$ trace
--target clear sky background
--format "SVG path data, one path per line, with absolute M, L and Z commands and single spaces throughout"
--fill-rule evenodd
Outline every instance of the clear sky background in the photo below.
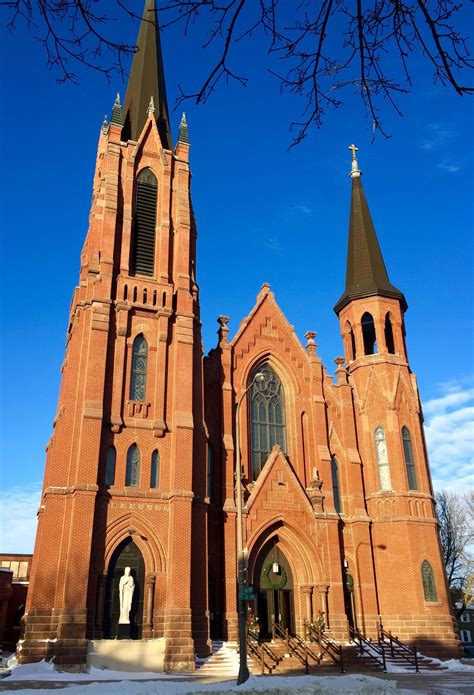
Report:
M 399 101 L 404 117 L 400 119 L 386 108 L 382 120 L 392 138 L 372 137 L 371 123 L 358 99 L 348 93 L 344 106 L 328 114 L 321 130 L 313 128 L 304 143 L 290 150 L 290 121 L 298 119 L 301 105 L 295 96 L 280 93 L 278 82 L 261 67 L 266 52 L 259 36 L 245 42 L 237 64 L 249 78 L 248 87 L 223 83 L 205 106 L 185 105 L 191 142 L 192 194 L 198 226 L 198 272 L 205 352 L 216 345 L 217 315 L 229 315 L 232 335 L 251 308 L 263 282 L 270 282 L 278 303 L 302 341 L 305 330 L 317 330 L 318 352 L 331 373 L 334 358 L 343 352 L 338 322 L 332 308 L 344 289 L 350 193 L 350 143 L 356 142 L 365 190 L 391 281 L 405 293 L 409 306 L 406 317 L 408 356 L 418 380 L 425 413 L 427 437 L 435 487 L 462 491 L 474 485 L 472 460 L 474 408 L 473 351 L 473 175 L 472 100 L 436 86 L 418 58 L 414 62 L 414 90 Z M 3 76 L 1 88 L 2 166 L 0 193 L 2 209 L 1 376 L 1 447 L 0 552 L 32 552 L 47 440 L 55 417 L 71 295 L 78 278 L 80 253 L 87 230 L 97 143 L 104 112 L 110 114 L 116 91 L 126 92 L 119 76 L 109 86 L 102 76 L 86 70 L 79 70 L 80 86 L 58 85 L 32 32 L 20 23 L 11 36 L 2 25 L 0 56 Z M 165 31 L 163 41 L 169 106 L 173 109 L 179 85 L 192 90 L 207 74 L 211 53 L 198 49 L 203 35 L 184 39 L 179 27 Z M 127 20 L 114 29 L 134 43 L 138 27 Z M 182 108 L 171 115 L 175 141 Z M 140 13 L 142 1 L 134 2 Z

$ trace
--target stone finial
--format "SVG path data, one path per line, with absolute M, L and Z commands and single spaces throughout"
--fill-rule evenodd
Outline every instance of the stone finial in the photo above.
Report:
M 345 367 L 345 359 L 342 357 L 337 357 L 333 360 L 336 365 L 336 375 L 338 384 L 347 383 L 347 371 Z
M 102 133 L 106 134 L 108 132 L 108 128 L 109 126 L 107 114 L 105 114 L 104 117 L 104 119 L 101 127 Z
M 358 149 L 353 143 L 352 145 L 347 148 L 352 151 L 352 166 L 350 174 L 349 174 L 351 178 L 353 178 L 360 177 L 362 172 L 359 170 L 358 161 L 356 157 L 356 153 Z
M 315 513 L 324 513 L 324 496 L 321 489 L 323 484 L 321 480 L 317 477 L 317 473 L 315 473 L 315 477 L 310 481 L 308 486 L 306 489 L 306 493 L 313 507 Z
M 151 96 L 150 99 L 150 101 L 146 111 L 147 115 L 149 115 L 155 113 L 155 109 L 153 96 Z
M 189 140 L 188 127 L 186 119 L 185 113 L 183 112 L 179 128 L 178 139 L 178 143 L 186 144 L 189 145 Z
M 111 124 L 121 126 L 123 125 L 122 114 L 122 108 L 120 100 L 120 95 L 118 92 L 113 106 L 111 121 Z
M 314 331 L 308 331 L 303 335 L 307 340 L 306 349 L 307 353 L 312 356 L 316 356 L 317 352 L 317 344 L 314 340 L 318 332 Z
M 226 345 L 228 342 L 228 336 L 229 330 L 227 326 L 229 320 L 229 316 L 222 315 L 217 318 L 217 322 L 219 323 L 220 327 L 218 331 L 219 341 L 219 345 Z

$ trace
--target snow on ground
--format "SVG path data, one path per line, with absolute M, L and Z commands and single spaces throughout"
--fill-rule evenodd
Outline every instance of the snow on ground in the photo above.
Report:
M 397 689 L 397 683 L 369 676 L 355 674 L 340 676 L 304 676 L 294 677 L 272 676 L 251 676 L 245 684 L 237 686 L 235 680 L 207 684 L 197 681 L 188 681 L 158 680 L 142 682 L 121 681 L 123 682 L 85 684 L 75 683 L 70 685 L 64 690 L 65 695 L 93 695 L 100 690 L 100 695 L 154 695 L 162 693 L 169 695 L 184 695 L 188 693 L 208 693 L 214 695 L 233 692 L 262 693 L 269 695 L 313 695 L 339 693 L 370 695 L 400 695 L 404 693 L 408 695 L 411 691 Z M 32 690 L 28 689 L 21 690 L 21 695 L 44 695 L 58 692 L 57 687 L 53 689 Z M 123 674 L 124 678 L 129 674 Z

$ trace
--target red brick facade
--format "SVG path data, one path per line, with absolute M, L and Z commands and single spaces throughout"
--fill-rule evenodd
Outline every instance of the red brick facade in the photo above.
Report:
M 247 388 L 252 370 L 265 363 L 278 376 L 284 395 L 285 452 L 275 446 L 256 481 L 251 472 L 249 396 L 243 402 L 240 438 L 244 481 L 244 543 L 248 551 L 248 579 L 262 600 L 262 557 L 273 549 L 287 571 L 286 618 L 300 635 L 306 622 L 322 611 L 332 636 L 347 641 L 349 620 L 372 637 L 378 620 L 405 640 L 415 640 L 427 651 L 456 654 L 458 638 L 451 614 L 439 548 L 418 391 L 406 358 L 402 305 L 398 299 L 376 296 L 352 300 L 339 312 L 346 360 L 338 360 L 335 382 L 322 365 L 311 333 L 304 348 L 278 307 L 268 286 L 263 286 L 256 305 L 230 343 L 226 317 L 221 317 L 218 347 L 202 360 L 196 264 L 196 230 L 190 197 L 189 145 L 183 136 L 173 151 L 163 148 L 152 108 L 138 141 L 123 141 L 120 119 L 101 129 L 89 229 L 81 257 L 80 282 L 73 295 L 59 402 L 47 459 L 23 636 L 18 653 L 21 662 L 54 657 L 55 664 L 84 664 L 88 639 L 111 636 L 106 625 L 112 568 L 129 540 L 138 548 L 144 569 L 137 620 L 141 638 L 165 638 L 165 667 L 172 672 L 194 668 L 194 653 L 208 654 L 211 636 L 236 640 L 236 511 L 234 491 L 235 404 Z M 154 265 L 149 277 L 131 273 L 137 176 L 148 167 L 158 180 Z M 144 398 L 131 399 L 134 340 L 143 335 L 148 347 Z M 384 429 L 391 481 L 390 490 L 380 491 L 374 434 L 377 427 Z M 360 316 L 368 310 L 374 319 L 378 350 L 365 356 Z M 404 426 L 410 429 L 417 489 L 409 490 L 401 432 Z M 132 445 L 138 446 L 140 461 L 137 484 L 126 485 L 127 456 Z M 425 601 L 421 563 L 429 561 L 436 586 L 435 597 Z M 115 449 L 115 480 L 106 484 L 106 454 L 112 445 Z M 340 511 L 335 510 L 332 457 L 338 458 Z M 390 311 L 394 345 L 391 355 L 385 342 L 384 319 Z M 154 451 L 160 452 L 158 485 L 151 485 L 151 464 Z M 348 330 L 350 324 L 356 355 Z

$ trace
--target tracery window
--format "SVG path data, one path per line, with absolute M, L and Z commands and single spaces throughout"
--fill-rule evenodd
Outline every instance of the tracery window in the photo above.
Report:
M 284 400 L 284 392 L 279 378 L 269 365 L 264 365 L 254 370 L 250 378 L 252 380 L 257 371 L 264 375 L 264 381 L 254 383 L 251 389 L 251 436 L 252 470 L 253 481 L 257 478 L 270 453 L 273 446 L 278 443 L 284 452 L 286 447 Z
M 131 269 L 132 274 L 139 275 L 154 276 L 155 237 L 156 231 L 157 185 L 157 180 L 151 169 L 144 169 L 138 174 L 136 185 L 135 208 L 134 212 Z
M 136 444 L 133 444 L 128 450 L 127 456 L 126 467 L 126 475 L 125 486 L 139 486 L 140 470 L 140 453 L 138 448 Z
M 381 490 L 392 490 L 387 447 L 385 437 L 385 433 L 382 427 L 377 427 L 375 431 L 375 444 L 380 486 Z
M 159 487 L 159 478 L 160 458 L 158 450 L 155 450 L 152 455 L 151 462 L 150 484 L 150 488 L 155 488 Z
M 106 485 L 114 485 L 115 479 L 116 457 L 116 452 L 115 447 L 111 446 L 107 449 L 106 456 L 105 484 Z
M 333 455 L 331 459 L 332 485 L 333 483 L 333 494 L 335 511 L 338 513 L 342 513 L 342 508 L 341 495 L 340 484 L 339 467 L 337 459 Z
M 437 594 L 435 581 L 433 569 L 428 561 L 424 560 L 421 567 L 421 572 L 423 585 L 424 597 L 425 601 L 437 601 Z
M 410 432 L 408 428 L 405 425 L 402 429 L 402 438 L 405 462 L 408 482 L 408 486 L 410 490 L 418 490 L 417 484 L 415 467 Z
M 140 334 L 134 340 L 132 352 L 132 363 L 130 387 L 130 400 L 144 401 L 146 396 L 146 381 L 147 375 L 148 347 L 147 342 L 142 333 Z

